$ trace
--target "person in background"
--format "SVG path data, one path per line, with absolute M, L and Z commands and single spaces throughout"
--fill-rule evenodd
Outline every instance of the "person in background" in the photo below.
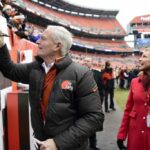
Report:
M 101 103 L 102 104 L 103 104 L 104 98 L 104 88 L 102 75 L 102 71 L 100 70 L 99 69 L 99 68 L 94 67 L 94 66 L 93 64 L 92 71 L 94 75 L 94 78 L 97 84 L 100 97 Z
M 129 88 L 129 70 L 126 66 L 126 69 L 124 69 L 124 74 L 123 72 L 124 78 L 125 85 L 124 88 L 127 89 Z
M 7 26 L 14 31 L 16 35 L 17 35 L 21 38 L 23 38 L 28 39 L 29 33 L 29 32 L 25 30 L 26 26 L 26 21 L 27 19 L 25 15 L 21 13 L 17 10 L 11 7 L 13 6 L 10 5 L 5 5 L 3 9 L 2 10 L 2 15 L 6 18 L 7 22 Z
M 110 103 L 109 108 L 113 110 L 114 112 L 116 109 L 114 106 L 114 82 L 113 71 L 113 67 L 112 69 L 111 65 L 109 61 L 106 61 L 105 64 L 105 68 L 102 72 L 103 83 L 105 92 L 104 91 L 105 95 L 105 99 L 104 97 L 105 105 L 105 112 L 108 113 L 110 112 L 108 108 L 108 96 L 110 96 Z
M 116 81 L 116 87 L 120 86 L 119 85 L 119 78 L 120 70 L 121 68 L 117 66 L 116 65 L 114 72 L 115 75 L 114 78 Z
M 2 10 L 2 14 L 6 19 L 8 23 L 9 23 L 12 17 L 12 11 L 13 9 L 11 5 L 6 5 L 4 6 L 3 6 Z
M 104 88 L 102 79 L 102 75 L 101 71 L 97 70 L 99 69 L 95 67 L 95 64 L 92 64 L 91 70 L 92 70 L 94 77 L 95 80 L 97 84 L 100 97 L 101 104 L 103 104 L 104 94 Z M 90 148 L 93 150 L 100 150 L 100 146 L 99 148 L 97 144 L 97 140 L 96 131 L 95 133 L 91 135 L 89 139 L 90 141 Z
M 125 69 L 121 68 L 119 76 L 120 81 L 119 86 L 120 89 L 124 89 L 125 82 L 125 78 L 124 75 Z
M 150 98 L 150 48 L 146 48 L 143 53 L 140 59 L 139 58 L 140 65 L 139 70 L 143 72 L 143 74 L 138 77 L 134 78 L 131 82 L 130 89 L 123 117 L 117 136 L 117 143 L 120 150 L 126 149 L 124 142 L 127 137 L 127 150 L 149 150 L 150 148 Z
M 37 29 L 35 29 L 33 28 L 31 33 L 29 34 L 28 39 L 32 42 L 36 43 L 41 37 L 41 32 Z
M 92 72 L 86 67 L 80 65 L 72 61 L 68 54 L 73 42 L 72 35 L 68 30 L 61 26 L 48 26 L 44 31 L 41 36 L 41 38 L 37 41 L 38 47 L 36 60 L 31 63 L 23 64 L 15 64 L 11 59 L 6 45 L 3 40 L 2 35 L 0 38 L 0 69 L 4 76 L 14 81 L 29 84 L 29 98 L 31 109 L 31 120 L 35 138 L 40 150 L 89 150 L 89 145 L 88 140 L 90 135 L 91 135 L 97 131 L 102 130 L 104 118 L 104 114 L 102 113 L 102 109 L 98 92 L 98 88 L 94 79 Z

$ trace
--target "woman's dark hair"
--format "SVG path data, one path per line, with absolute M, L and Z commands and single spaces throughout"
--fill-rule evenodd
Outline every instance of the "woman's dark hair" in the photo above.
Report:
M 150 77 L 144 74 L 144 75 L 139 78 L 139 82 L 143 82 L 142 83 L 144 90 L 144 91 L 148 91 L 148 89 L 150 85 Z

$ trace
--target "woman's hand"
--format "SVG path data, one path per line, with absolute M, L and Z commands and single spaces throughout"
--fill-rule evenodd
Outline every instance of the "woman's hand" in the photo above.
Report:
M 126 150 L 126 146 L 124 144 L 122 139 L 118 139 L 117 141 L 117 145 L 119 149 L 120 150 Z

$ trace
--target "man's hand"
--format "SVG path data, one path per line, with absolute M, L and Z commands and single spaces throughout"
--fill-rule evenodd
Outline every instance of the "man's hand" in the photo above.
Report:
M 40 146 L 40 150 L 57 150 L 56 144 L 55 143 L 53 139 L 47 139 L 46 141 L 42 141 L 36 140 L 37 144 Z
M 2 36 L 0 36 L 0 48 L 4 46 L 5 42 L 4 44 L 4 37 Z M 3 34 L 1 30 L 0 31 L 0 35 L 2 35 Z

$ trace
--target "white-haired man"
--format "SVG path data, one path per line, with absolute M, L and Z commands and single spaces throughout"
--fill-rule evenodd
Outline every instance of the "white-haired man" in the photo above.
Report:
M 103 112 L 102 114 L 100 99 L 95 81 L 94 80 L 92 72 L 87 68 L 80 65 L 72 61 L 68 54 L 70 49 L 72 45 L 72 36 L 70 32 L 63 27 L 59 26 L 48 26 L 46 30 L 42 33 L 41 38 L 37 41 L 38 47 L 37 56 L 38 56 L 34 62 L 26 64 L 14 64 L 11 60 L 6 46 L 3 41 L 3 37 L 0 37 L 0 69 L 5 77 L 15 81 L 29 84 L 29 97 L 31 109 L 31 119 L 35 137 L 39 146 L 40 150 L 89 150 L 88 138 L 91 134 L 102 129 L 104 117 Z

